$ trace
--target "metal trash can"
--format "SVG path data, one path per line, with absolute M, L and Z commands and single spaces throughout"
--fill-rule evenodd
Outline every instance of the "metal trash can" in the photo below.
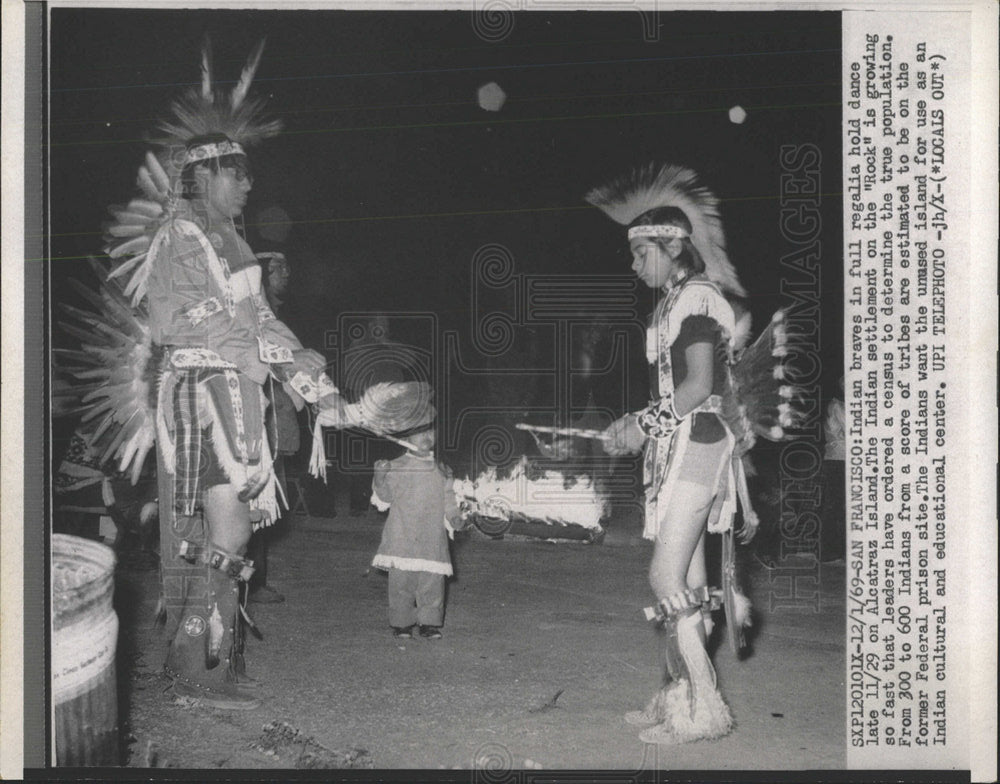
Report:
M 112 766 L 120 763 L 117 710 L 116 653 L 119 621 L 113 607 L 115 554 L 110 547 L 93 541 L 65 534 L 53 534 L 51 552 L 52 628 L 51 676 L 54 710 L 53 733 L 57 766 Z

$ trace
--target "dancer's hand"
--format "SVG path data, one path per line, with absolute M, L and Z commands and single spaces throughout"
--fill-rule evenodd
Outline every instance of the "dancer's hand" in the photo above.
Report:
M 318 399 L 317 404 L 320 411 L 332 411 L 339 415 L 343 415 L 346 403 L 339 393 L 331 393 Z
M 316 351 L 311 349 L 300 349 L 292 351 L 293 363 L 293 372 L 300 371 L 304 372 L 315 379 L 319 372 L 323 370 L 326 365 L 326 361 L 324 357 Z
M 618 456 L 638 453 L 645 442 L 646 437 L 638 426 L 635 415 L 628 414 L 613 422 L 604 432 L 606 437 L 603 443 L 605 451 L 612 455 Z
M 351 418 L 351 407 L 339 393 L 330 393 L 320 398 L 317 402 L 319 412 L 318 421 L 325 426 L 341 429 L 356 424 Z

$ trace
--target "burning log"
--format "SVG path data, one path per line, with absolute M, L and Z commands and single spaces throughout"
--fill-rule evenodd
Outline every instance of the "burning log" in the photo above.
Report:
M 491 467 L 474 479 L 460 479 L 455 482 L 456 497 L 463 512 L 483 533 L 497 538 L 507 533 L 534 536 L 547 539 L 563 539 L 599 542 L 605 533 L 601 523 L 607 512 L 607 500 L 596 491 L 591 477 L 584 475 L 568 478 L 559 472 L 534 469 L 526 457 L 522 457 L 509 476 L 500 476 L 496 467 Z

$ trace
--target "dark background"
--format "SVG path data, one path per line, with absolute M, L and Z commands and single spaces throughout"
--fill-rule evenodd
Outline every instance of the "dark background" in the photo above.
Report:
M 143 141 L 176 93 L 199 80 L 200 39 L 207 32 L 213 41 L 216 83 L 234 82 L 252 45 L 265 34 L 268 42 L 254 86 L 270 98 L 269 113 L 285 120 L 285 132 L 253 153 L 255 183 L 245 215 L 248 238 L 256 250 L 265 247 L 257 223 L 264 209 L 279 205 L 293 222 L 283 245 L 294 271 L 283 318 L 306 344 L 334 354 L 329 332 L 344 312 L 433 313 L 439 335 L 453 329 L 469 366 L 551 365 L 552 327 L 527 323 L 516 329 L 507 356 L 484 358 L 472 345 L 473 258 L 486 243 L 503 246 L 521 275 L 630 274 L 623 230 L 581 199 L 588 189 L 650 159 L 685 164 L 698 171 L 720 198 L 732 258 L 747 289 L 756 325 L 763 325 L 775 308 L 791 303 L 779 290 L 790 274 L 778 260 L 795 249 L 780 233 L 781 145 L 815 144 L 822 150 L 822 305 L 820 341 L 826 359 L 822 387 L 833 394 L 842 370 L 841 304 L 840 19 L 839 13 L 518 13 L 506 38 L 491 41 L 475 32 L 485 22 L 470 12 L 221 11 L 53 9 L 51 15 L 50 169 L 51 293 L 54 302 L 74 300 L 66 276 L 89 278 L 85 257 L 100 250 L 107 205 L 128 200 L 146 146 Z M 632 382 L 621 405 L 641 404 L 646 370 L 641 334 L 633 328 L 626 361 Z M 500 112 L 486 112 L 477 105 L 476 90 L 495 80 L 508 98 Z M 457 382 L 451 392 L 458 405 L 480 399 L 484 381 Z M 742 126 L 729 121 L 728 109 L 739 103 L 749 114 Z M 639 291 L 638 312 L 649 313 L 653 295 Z M 652 21 L 656 40 L 644 40 Z

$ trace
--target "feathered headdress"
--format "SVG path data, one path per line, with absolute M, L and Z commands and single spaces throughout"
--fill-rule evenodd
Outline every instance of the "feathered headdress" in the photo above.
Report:
M 726 292 L 740 296 L 747 296 L 735 270 L 729 259 L 716 196 L 702 184 L 694 171 L 677 165 L 649 163 L 590 191 L 584 198 L 587 202 L 597 207 L 619 224 L 627 225 L 645 212 L 653 208 L 670 206 L 682 209 L 692 226 L 691 241 L 704 260 L 706 276 Z
M 261 60 L 265 41 L 259 41 L 248 58 L 236 85 L 228 95 L 217 89 L 213 82 L 212 54 L 210 40 L 206 37 L 203 43 L 202 51 L 200 87 L 193 87 L 171 103 L 172 118 L 162 121 L 157 128 L 167 136 L 153 139 L 153 142 L 170 150 L 170 160 L 181 167 L 186 163 L 211 157 L 211 150 L 192 156 L 194 151 L 187 151 L 188 142 L 197 137 L 212 134 L 223 134 L 236 145 L 253 145 L 280 132 L 283 123 L 277 119 L 267 119 L 262 115 L 266 101 L 262 98 L 249 96 L 249 90 Z M 231 154 L 233 150 L 227 149 L 220 154 Z
M 159 124 L 160 136 L 149 140 L 160 149 L 158 155 L 148 151 L 136 181 L 142 195 L 124 206 L 111 206 L 112 221 L 105 226 L 105 251 L 112 260 L 111 270 L 96 262 L 91 263 L 101 283 L 97 292 L 79 284 L 78 290 L 96 310 L 86 311 L 64 306 L 70 320 L 60 323 L 64 331 L 80 340 L 81 351 L 57 351 L 56 402 L 61 413 L 81 413 L 84 423 L 94 427 L 91 443 L 102 441 L 102 461 L 117 457 L 120 471 L 130 470 L 134 484 L 155 438 L 154 407 L 151 397 L 155 382 L 148 317 L 143 301 L 157 254 L 168 236 L 160 230 L 177 212 L 178 180 L 185 163 L 231 154 L 280 132 L 281 121 L 263 118 L 264 101 L 248 94 L 263 51 L 263 40 L 254 48 L 235 87 L 227 95 L 213 86 L 211 46 L 206 37 L 202 48 L 201 84 L 171 103 L 172 118 Z M 228 141 L 188 148 L 194 138 L 211 134 L 224 134 Z
M 161 149 L 159 156 L 148 151 L 137 175 L 137 185 L 144 195 L 125 206 L 111 206 L 110 211 L 114 220 L 105 226 L 106 254 L 119 262 L 108 276 L 113 279 L 132 272 L 124 291 L 136 306 L 146 294 L 146 285 L 158 247 L 154 242 L 158 231 L 175 213 L 180 173 L 187 163 L 243 152 L 242 145 L 250 145 L 277 134 L 281 128 L 280 120 L 263 118 L 264 99 L 249 96 L 249 90 L 263 54 L 264 40 L 260 41 L 251 53 L 236 85 L 228 95 L 214 88 L 212 74 L 212 58 L 210 41 L 206 37 L 202 49 L 200 87 L 193 87 L 171 104 L 172 118 L 161 122 L 158 129 L 164 134 L 150 141 Z M 189 150 L 188 145 L 195 138 L 211 134 L 223 134 L 231 141 L 201 145 Z

